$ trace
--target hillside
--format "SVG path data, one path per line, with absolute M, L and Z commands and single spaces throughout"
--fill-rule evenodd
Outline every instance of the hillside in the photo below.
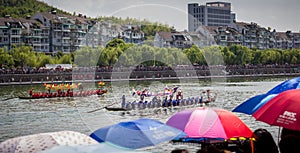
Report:
M 36 12 L 49 12 L 54 9 L 58 12 L 56 13 L 67 14 L 71 14 L 67 12 L 48 5 L 48 4 L 45 3 L 37 0 L 0 0 L 0 17 L 4 17 L 5 15 L 9 15 L 14 18 L 22 17 L 24 18 L 29 15 L 30 16 L 31 16 Z
M 71 15 L 70 13 L 52 6 L 51 6 L 44 2 L 36 0 L 0 0 L 0 17 L 5 17 L 3 16 L 9 15 L 14 18 L 20 18 L 18 17 L 26 18 L 27 16 L 31 16 L 35 14 L 37 12 L 50 12 L 55 9 L 57 13 L 62 14 L 66 14 Z M 159 31 L 171 31 L 171 27 L 168 27 L 170 26 L 159 23 L 153 23 L 149 21 L 145 20 L 141 21 L 138 20 L 133 18 L 129 18 L 123 19 L 115 17 L 111 16 L 113 17 L 99 17 L 97 20 L 109 21 L 114 23 L 121 24 L 129 24 L 127 23 L 136 24 L 142 24 L 141 28 L 142 30 L 145 34 L 146 40 L 153 40 L 155 33 Z

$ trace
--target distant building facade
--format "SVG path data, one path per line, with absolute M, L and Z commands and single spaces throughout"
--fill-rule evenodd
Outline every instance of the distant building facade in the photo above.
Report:
M 53 53 L 60 51 L 67 53 L 73 52 L 83 46 L 89 46 L 96 47 L 101 45 L 106 46 L 107 42 L 115 38 L 121 38 L 126 42 L 139 44 L 143 43 L 145 37 L 139 26 L 112 24 L 100 21 L 94 21 L 85 17 L 80 14 L 77 16 L 58 14 L 54 11 L 49 13 L 47 12 L 37 13 L 30 18 L 10 18 L 9 16 L 0 18 L 0 47 L 5 47 L 10 50 L 13 45 L 18 46 L 22 45 L 32 46 L 34 50 L 38 52 Z
M 274 48 L 279 49 L 290 49 L 295 48 L 300 49 L 300 33 L 288 31 L 284 32 L 276 32 L 276 30 L 271 31 L 271 30 L 260 26 L 257 24 L 252 22 L 252 23 L 237 22 L 233 26 L 217 27 L 207 27 L 213 35 L 214 38 L 217 44 L 221 46 L 240 45 L 245 46 L 249 48 L 256 48 L 261 50 L 266 49 Z
M 236 45 L 240 45 L 245 46 L 249 48 L 255 48 L 261 50 L 273 48 L 278 49 L 294 49 L 292 48 L 300 49 L 300 33 L 288 31 L 284 32 L 277 32 L 274 30 L 272 31 L 263 27 L 262 27 L 255 23 L 249 23 L 237 22 L 232 26 L 200 26 L 199 31 L 193 32 L 186 32 L 188 31 L 180 32 L 157 32 L 155 36 L 154 44 L 158 47 L 169 47 L 184 48 L 188 48 L 192 45 L 196 45 L 202 47 L 213 45 L 227 46 Z M 184 44 L 182 46 L 178 46 L 175 42 L 176 42 L 175 35 L 181 35 L 186 39 L 181 39 L 180 44 Z
M 208 46 L 215 45 L 215 42 L 213 38 L 203 33 L 199 32 L 186 32 L 188 31 L 179 32 L 174 30 L 170 32 L 165 32 L 163 31 L 157 32 L 154 38 L 154 46 L 164 48 L 178 48 L 182 49 L 189 48 L 193 45 L 196 45 L 202 47 Z
M 235 18 L 235 14 L 231 12 L 231 3 L 223 2 L 208 2 L 210 3 L 206 3 L 206 5 L 200 5 L 197 3 L 192 3 L 188 4 L 188 31 L 196 31 L 199 26 L 226 26 L 230 25 L 234 22 Z
M 192 40 L 189 36 L 189 35 L 182 32 L 173 31 L 171 32 L 166 32 L 160 31 L 162 32 L 157 32 L 154 38 L 154 46 L 164 48 L 174 47 L 175 48 L 180 48 L 182 49 L 191 47 L 193 45 Z

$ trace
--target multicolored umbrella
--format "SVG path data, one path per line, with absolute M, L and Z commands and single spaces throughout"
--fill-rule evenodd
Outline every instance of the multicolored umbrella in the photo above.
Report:
M 262 121 L 271 125 L 274 125 L 294 130 L 300 130 L 300 89 L 295 89 L 291 90 L 288 90 L 283 92 L 279 94 L 264 105 L 253 114 L 253 115 L 257 120 Z
M 250 128 L 239 118 L 233 112 L 222 109 L 213 108 L 197 107 L 199 108 L 189 109 L 177 113 L 170 118 L 166 123 L 166 124 L 174 127 L 180 129 L 186 133 L 188 138 L 220 138 L 227 139 L 240 137 L 251 138 L 252 132 Z
M 252 97 L 239 105 L 232 110 L 232 112 L 239 112 L 244 113 L 250 115 L 251 115 L 266 103 L 274 97 L 278 95 L 276 94 L 269 94 L 271 95 L 265 94 L 260 94 L 262 95 L 257 95 L 253 97 Z
M 285 81 L 276 86 L 270 90 L 265 94 L 256 95 L 256 96 L 250 98 L 236 107 L 231 111 L 235 112 L 239 112 L 251 115 L 270 100 L 276 96 L 280 93 L 289 90 L 291 90 L 300 88 L 300 77 L 296 77 Z
M 79 145 L 98 144 L 98 142 L 88 136 L 87 135 L 72 131 L 58 131 L 60 132 L 42 133 L 25 136 L 18 137 L 9 139 L 1 143 L 0 144 L 0 152 L 9 153 L 34 153 L 45 150 L 49 149 L 56 146 L 63 145 L 70 146 Z
M 101 128 L 92 133 L 90 136 L 99 142 L 108 142 L 124 147 L 128 148 L 135 149 L 151 146 L 164 142 L 169 141 L 179 136 L 184 135 L 185 137 L 185 133 L 180 130 L 153 119 L 142 118 L 140 119 L 126 122 L 122 122 L 109 126 Z
M 278 94 L 287 90 L 296 89 L 300 88 L 300 77 L 295 77 L 297 78 L 293 78 L 285 81 L 276 86 L 267 92 L 267 94 Z

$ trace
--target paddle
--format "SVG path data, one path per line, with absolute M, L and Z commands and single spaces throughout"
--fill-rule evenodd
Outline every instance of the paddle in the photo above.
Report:
M 12 96 L 15 91 L 12 91 L 10 95 L 9 94 L 10 97 L 2 100 L 2 101 L 6 101 L 11 99 L 18 98 L 14 96 L 13 98 Z
M 113 103 L 109 105 L 103 107 L 97 108 L 97 109 L 86 112 L 86 113 L 90 113 L 98 111 L 110 106 L 114 105 L 115 104 L 119 102 L 114 102 L 116 103 Z

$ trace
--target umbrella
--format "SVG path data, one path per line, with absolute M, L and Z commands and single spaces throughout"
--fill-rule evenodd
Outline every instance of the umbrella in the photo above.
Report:
M 108 143 L 97 143 L 99 144 L 87 145 L 68 146 L 56 146 L 40 153 L 99 153 L 103 152 L 108 153 L 151 153 L 149 152 L 133 150 L 131 149 L 118 146 Z
M 300 120 L 299 122 L 300 116 L 300 89 L 295 89 L 291 90 L 288 90 L 283 92 L 279 94 L 275 97 L 273 98 L 254 113 L 253 115 L 257 120 L 262 121 L 271 125 L 274 125 L 282 127 L 293 130 L 299 130 L 300 128 Z
M 232 110 L 232 112 L 239 112 L 251 115 L 266 103 L 271 99 L 276 96 L 278 95 L 276 94 L 269 94 L 271 95 L 265 94 L 259 94 L 261 95 L 257 95 L 253 97 L 252 97 L 239 105 Z
M 109 126 L 101 128 L 93 132 L 90 136 L 99 142 L 109 142 L 120 146 L 134 149 L 141 148 L 149 146 L 153 146 L 160 143 L 171 140 L 181 135 L 185 135 L 185 133 L 180 130 L 167 125 L 159 121 L 145 118 L 140 119 L 126 122 L 122 122 Z
M 223 109 L 211 108 L 199 107 L 197 108 L 184 110 L 179 112 L 174 115 L 168 120 L 166 124 L 182 130 L 186 133 L 188 138 L 220 138 L 227 139 L 237 137 L 244 137 L 249 138 L 252 136 L 252 132 L 250 128 L 239 118 L 232 112 Z
M 0 152 L 11 153 L 28 152 L 33 153 L 41 151 L 60 145 L 67 145 L 71 146 L 75 145 L 94 144 L 98 144 L 98 142 L 88 136 L 87 135 L 72 131 L 58 131 L 60 132 L 42 133 L 25 136 L 18 137 L 9 139 L 1 143 L 0 144 Z
M 285 81 L 276 86 L 270 90 L 265 94 L 255 95 L 257 96 L 252 97 L 239 105 L 232 110 L 234 112 L 239 112 L 251 115 L 261 107 L 278 94 L 285 91 L 289 90 L 296 89 L 300 88 L 300 77 L 296 77 Z
M 297 78 L 293 78 L 285 81 L 276 86 L 267 92 L 267 94 L 277 94 L 287 90 L 296 89 L 300 88 L 300 84 L 299 86 L 300 81 L 300 77 L 295 77 Z

